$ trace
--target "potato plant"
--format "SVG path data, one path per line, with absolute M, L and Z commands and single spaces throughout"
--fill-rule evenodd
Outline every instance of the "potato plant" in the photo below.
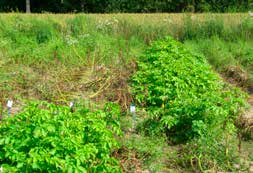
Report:
M 138 103 L 147 109 L 150 114 L 150 118 L 160 131 L 165 132 L 169 140 L 173 143 L 190 143 L 193 141 L 193 146 L 187 147 L 193 149 L 190 151 L 191 158 L 202 156 L 208 158 L 212 161 L 216 162 L 218 158 L 218 154 L 210 157 L 215 151 L 225 156 L 226 158 L 219 158 L 223 161 L 232 157 L 229 153 L 226 153 L 232 139 L 234 139 L 236 130 L 234 124 L 235 120 L 242 110 L 245 104 L 244 95 L 241 91 L 230 86 L 224 83 L 220 77 L 213 71 L 206 61 L 204 57 L 193 53 L 184 48 L 182 44 L 169 37 L 167 39 L 153 43 L 144 56 L 139 59 L 137 72 L 133 77 L 133 92 Z M 147 125 L 147 131 L 150 129 Z
M 53 104 L 33 102 L 27 105 L 22 112 L 12 117 L 6 117 L 0 124 L 0 164 L 3 168 L 4 172 L 88 172 L 121 172 L 119 165 L 117 160 L 111 156 L 111 152 L 119 146 L 114 136 L 121 134 L 119 123 L 119 111 L 118 107 L 112 104 L 107 104 L 103 110 L 99 110 L 92 112 L 88 108 L 77 107 L 76 111 L 72 113 L 68 107 L 58 106 Z

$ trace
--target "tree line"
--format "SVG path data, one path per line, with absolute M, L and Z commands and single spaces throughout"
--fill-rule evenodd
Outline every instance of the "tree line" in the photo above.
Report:
M 253 0 L 0 0 L 0 12 L 13 12 L 11 11 L 20 12 L 34 12 L 38 13 L 43 12 L 63 13 L 72 12 L 99 13 L 110 13 L 125 12 L 129 13 L 162 12 L 242 12 L 250 10 L 253 6 Z

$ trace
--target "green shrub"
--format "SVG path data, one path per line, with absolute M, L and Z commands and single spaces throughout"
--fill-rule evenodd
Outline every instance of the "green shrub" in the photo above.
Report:
M 235 131 L 234 122 L 241 110 L 240 108 L 245 105 L 244 99 L 244 95 L 241 91 L 226 85 L 218 75 L 212 71 L 211 67 L 202 56 L 192 53 L 184 48 L 182 44 L 168 37 L 166 40 L 153 43 L 150 49 L 148 49 L 144 57 L 140 58 L 138 65 L 138 71 L 133 77 L 133 90 L 137 102 L 142 106 L 146 107 L 151 116 L 151 118 L 154 122 L 158 122 L 163 125 L 168 138 L 174 143 L 190 143 L 195 140 L 197 146 L 195 150 L 190 151 L 198 154 L 200 150 L 202 156 L 208 158 L 212 152 L 216 147 L 225 152 L 229 142 L 223 142 L 224 136 L 232 136 L 234 137 Z M 210 161 L 215 161 L 220 156 L 214 155 Z M 233 151 L 225 155 L 232 159 Z M 206 146 L 208 143 L 203 141 L 209 141 L 212 145 Z M 232 137 L 228 141 L 235 140 Z M 206 151 L 200 149 L 205 147 Z
M 120 134 L 119 119 L 119 109 L 115 105 L 109 104 L 105 106 L 104 111 L 100 110 L 92 112 L 85 108 L 77 107 L 73 114 L 68 107 L 61 106 L 45 103 L 31 103 L 20 113 L 10 118 L 5 118 L 0 125 L 0 164 L 6 172 L 111 172 L 121 172 L 117 160 L 111 157 L 111 151 L 119 146 L 113 135 Z

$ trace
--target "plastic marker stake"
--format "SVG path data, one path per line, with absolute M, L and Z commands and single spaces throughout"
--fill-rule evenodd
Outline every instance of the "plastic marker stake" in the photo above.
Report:
M 132 114 L 136 112 L 136 108 L 134 104 L 131 104 L 130 107 L 130 113 L 132 113 Z
M 74 104 L 74 102 L 70 102 L 69 106 L 71 107 L 69 108 L 73 108 Z
M 7 102 L 7 106 L 8 108 L 12 108 L 13 102 L 12 100 L 8 100 Z
M 12 100 L 8 100 L 7 102 L 8 116 L 10 116 L 11 112 L 12 104 L 13 106 L 13 101 Z
M 73 114 L 74 110 L 73 107 L 74 109 L 74 102 L 70 102 L 69 107 L 70 105 L 70 110 Z
M 132 123 L 132 127 L 134 131 L 136 124 L 136 108 L 134 104 L 131 104 L 130 107 L 130 112 L 132 115 L 132 120 L 133 118 Z

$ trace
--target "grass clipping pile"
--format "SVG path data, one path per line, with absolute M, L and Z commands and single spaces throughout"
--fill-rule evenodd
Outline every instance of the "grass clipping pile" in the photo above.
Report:
M 136 101 L 150 113 L 148 122 L 156 125 L 156 128 L 148 126 L 146 127 L 147 134 L 162 133 L 166 135 L 170 144 L 183 144 L 180 153 L 179 163 L 186 167 L 192 166 L 194 170 L 198 169 L 201 171 L 213 169 L 225 169 L 229 170 L 233 169 L 231 165 L 236 159 L 236 151 L 237 141 L 236 137 L 237 130 L 234 124 L 239 115 L 243 112 L 246 104 L 245 99 L 246 95 L 238 89 L 226 84 L 211 68 L 204 57 L 193 53 L 185 49 L 182 44 L 169 37 L 162 41 L 158 41 L 153 43 L 144 56 L 139 59 L 137 72 L 133 77 L 133 86 L 132 86 Z

